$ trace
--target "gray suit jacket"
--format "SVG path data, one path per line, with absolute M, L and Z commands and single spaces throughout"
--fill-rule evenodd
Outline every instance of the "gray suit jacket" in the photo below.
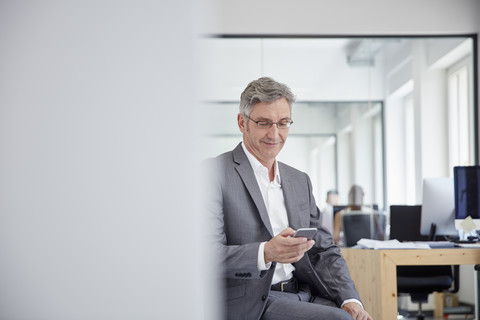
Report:
M 259 272 L 257 266 L 257 256 L 260 243 L 271 239 L 273 234 L 267 211 L 252 168 L 240 144 L 233 151 L 225 153 L 213 159 L 207 160 L 209 181 L 207 207 L 212 226 L 216 255 L 221 265 L 225 307 L 227 319 L 259 319 L 265 307 L 275 267 L 275 262 L 268 271 Z M 281 182 L 287 210 L 289 226 L 294 229 L 305 227 L 314 227 L 319 229 L 314 238 L 316 244 L 302 259 L 295 264 L 295 277 L 302 282 L 309 284 L 314 294 L 332 300 L 339 306 L 345 300 L 351 298 L 360 299 L 343 258 L 338 247 L 334 245 L 331 235 L 321 224 L 320 212 L 316 206 L 309 177 L 304 173 L 277 161 L 281 178 Z

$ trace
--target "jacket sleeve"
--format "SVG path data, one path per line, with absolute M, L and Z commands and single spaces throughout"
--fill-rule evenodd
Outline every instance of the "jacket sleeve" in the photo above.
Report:
M 345 260 L 341 254 L 339 247 L 334 244 L 331 234 L 321 223 L 321 213 L 316 204 L 311 190 L 312 188 L 310 180 L 307 175 L 310 200 L 310 226 L 319 229 L 314 238 L 315 242 L 314 246 L 296 265 L 298 274 L 307 275 L 305 281 L 312 283 L 319 295 L 334 301 L 339 306 L 347 299 L 355 299 L 360 300 L 358 293 L 352 280 Z M 314 272 L 311 272 L 312 268 Z

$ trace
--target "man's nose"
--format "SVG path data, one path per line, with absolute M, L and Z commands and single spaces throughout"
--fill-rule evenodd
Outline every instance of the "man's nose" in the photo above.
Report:
M 273 135 L 273 137 L 277 137 L 279 134 L 279 130 L 277 126 L 277 124 L 272 124 L 272 126 L 268 129 L 267 134 L 272 137 Z

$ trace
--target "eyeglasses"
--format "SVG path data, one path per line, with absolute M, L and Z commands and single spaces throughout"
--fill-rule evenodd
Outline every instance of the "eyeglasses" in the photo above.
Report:
M 293 122 L 292 120 L 281 120 L 277 122 L 267 121 L 269 120 L 262 120 L 258 121 L 251 119 L 249 116 L 243 115 L 247 118 L 253 122 L 256 123 L 257 127 L 261 129 L 267 129 L 271 128 L 274 123 L 276 125 L 278 129 L 286 129 L 290 127 Z

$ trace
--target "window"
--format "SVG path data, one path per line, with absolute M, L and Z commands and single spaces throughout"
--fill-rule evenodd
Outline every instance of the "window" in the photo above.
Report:
M 464 59 L 458 63 L 447 69 L 448 85 L 449 130 L 449 164 L 453 175 L 453 166 L 464 165 L 474 165 L 474 160 L 473 116 L 472 104 L 469 97 L 470 97 L 471 84 L 469 80 L 471 69 L 471 57 Z

